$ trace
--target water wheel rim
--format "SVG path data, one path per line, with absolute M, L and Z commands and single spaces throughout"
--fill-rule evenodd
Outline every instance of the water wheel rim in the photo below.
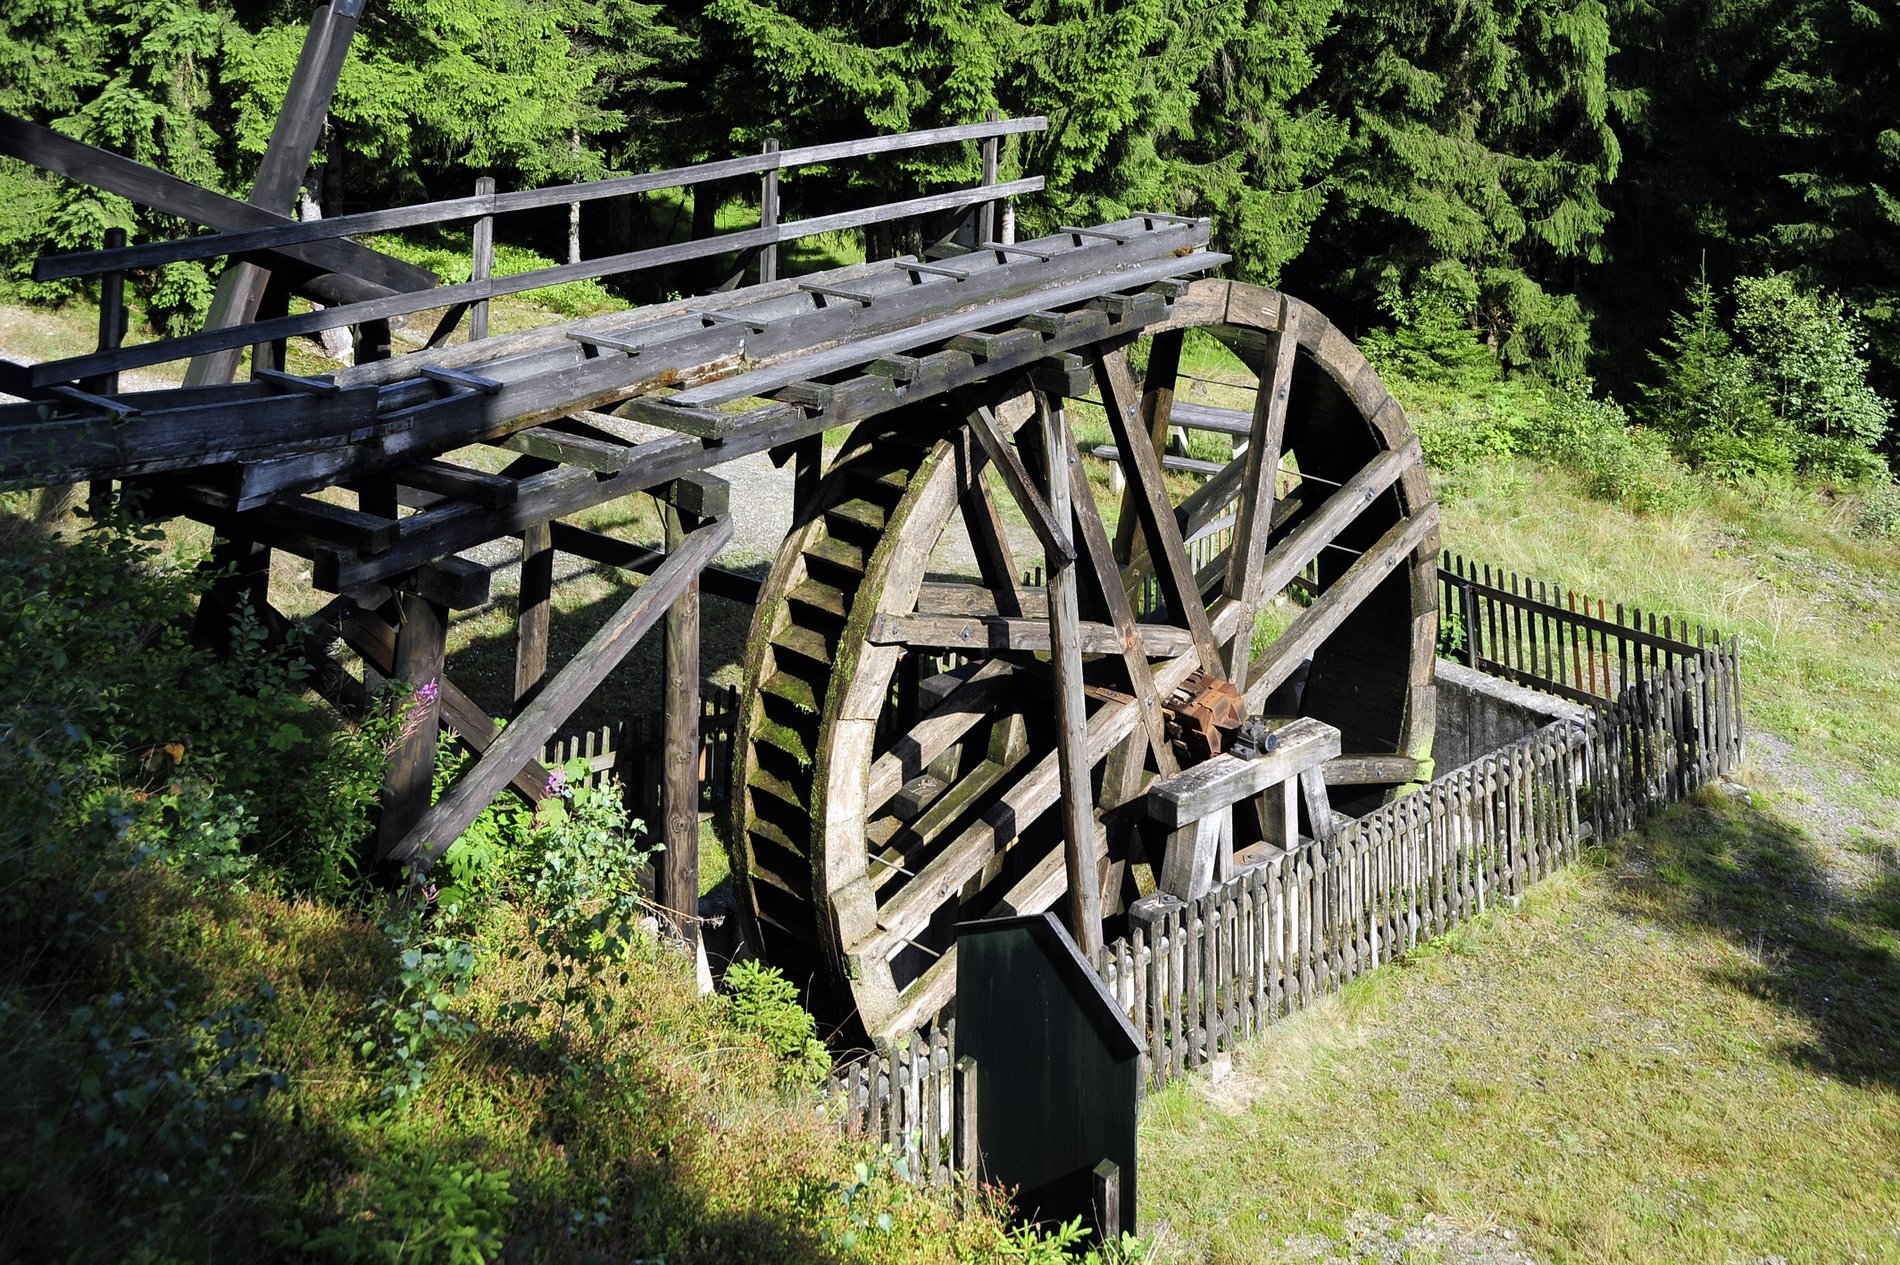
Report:
M 834 634 L 818 722 L 812 729 L 802 881 L 807 891 L 802 915 L 812 929 L 811 979 L 840 1011 L 855 1008 L 865 1029 L 886 1033 L 916 1026 L 947 996 L 954 949 L 938 940 L 943 956 L 921 969 L 894 970 L 897 952 L 916 958 L 910 926 L 890 916 L 889 881 L 879 882 L 866 843 L 876 730 L 903 647 L 878 643 L 867 635 L 873 620 L 914 610 L 930 555 L 915 536 L 941 533 L 957 511 L 959 462 L 968 462 L 970 447 L 947 404 L 931 405 L 937 427 L 949 433 L 915 455 L 900 493 L 893 491 L 882 532 L 862 556 L 861 579 Z M 1285 311 L 1298 321 L 1299 360 L 1309 393 L 1322 378 L 1364 425 L 1363 442 L 1371 451 L 1400 451 L 1413 442 L 1403 414 L 1353 345 L 1312 310 L 1266 289 L 1202 281 L 1181 298 L 1170 321 L 1149 333 L 1209 327 L 1244 358 L 1258 359 L 1277 334 Z M 810 576 L 814 543 L 827 543 L 833 510 L 846 499 L 855 462 L 898 437 L 906 420 L 888 418 L 862 426 L 840 455 L 802 523 L 784 542 L 763 602 L 747 681 L 762 684 L 776 654 L 772 619 L 784 617 L 791 589 Z M 1436 623 L 1425 637 L 1423 683 L 1419 673 L 1421 615 L 1435 604 L 1436 519 L 1411 538 L 1393 570 L 1408 589 L 1406 687 L 1396 744 L 1418 748 L 1432 721 L 1429 653 Z M 748 829 L 758 712 L 755 706 L 737 743 L 733 837 L 740 840 L 744 872 L 755 897 L 762 881 Z M 1408 522 L 1431 504 L 1414 446 L 1406 464 L 1381 488 Z M 951 892 L 898 886 L 911 918 L 920 901 L 956 909 Z M 746 901 L 754 932 L 769 944 L 768 919 L 758 900 Z M 1020 411 L 1021 392 L 1003 392 Z

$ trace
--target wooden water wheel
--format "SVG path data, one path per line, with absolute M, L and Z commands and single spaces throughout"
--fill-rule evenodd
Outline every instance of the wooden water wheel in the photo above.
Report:
M 1197 759 L 1179 703 L 1225 678 L 1245 696 L 1248 712 L 1311 716 L 1339 729 L 1345 755 L 1326 770 L 1347 813 L 1429 772 L 1438 526 L 1415 440 L 1402 413 L 1353 344 L 1308 306 L 1258 286 L 1200 281 L 1140 341 L 1088 348 L 1082 357 L 868 420 L 849 435 L 780 551 L 754 619 L 731 824 L 745 912 L 762 953 L 810 984 L 815 1003 L 880 1035 L 911 1029 L 939 1011 L 954 990 L 954 926 L 960 919 L 1063 907 L 1065 822 L 1057 750 L 1063 738 L 1047 589 L 1028 585 L 1003 523 L 1010 500 L 1067 528 L 1081 583 L 1081 671 L 1087 728 L 1072 730 L 1092 774 L 1083 831 L 1093 834 L 1106 918 L 1113 920 L 1144 883 L 1142 842 L 1128 824 L 1146 779 Z M 1110 414 L 1126 475 L 1118 531 L 1106 527 L 1064 419 L 1062 400 L 1092 386 Z M 1184 333 L 1202 329 L 1237 355 L 1259 381 L 1252 410 L 1216 411 L 1174 398 Z M 1247 433 L 1243 455 L 1164 475 L 1168 425 L 1184 421 Z M 1049 453 L 1070 475 L 1051 483 Z M 1161 600 L 1137 621 L 1143 593 Z

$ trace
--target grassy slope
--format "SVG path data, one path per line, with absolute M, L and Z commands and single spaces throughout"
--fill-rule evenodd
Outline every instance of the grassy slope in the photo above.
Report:
M 1643 519 L 1583 497 L 1568 474 L 1505 460 L 1445 480 L 1447 546 L 1550 580 L 1742 633 L 1751 747 L 1744 799 L 1715 794 L 1678 809 L 1502 913 L 1290 1022 L 1238 1057 L 1231 1081 L 1177 1086 L 1144 1109 L 1143 1227 L 1169 1259 L 1261 1260 L 1850 1261 L 1900 1260 L 1900 759 L 1900 626 L 1893 617 L 1900 550 L 1851 538 L 1844 508 L 1808 495 L 1710 490 L 1687 511 Z

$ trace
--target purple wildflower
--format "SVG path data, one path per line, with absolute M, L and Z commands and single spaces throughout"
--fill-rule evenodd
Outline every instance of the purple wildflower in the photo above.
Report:
M 555 768 L 549 774 L 544 789 L 544 795 L 548 797 L 567 797 L 570 793 L 564 770 L 560 768 Z
M 419 686 L 416 692 L 417 699 L 424 704 L 434 703 L 438 699 L 440 691 L 439 681 L 432 679 Z

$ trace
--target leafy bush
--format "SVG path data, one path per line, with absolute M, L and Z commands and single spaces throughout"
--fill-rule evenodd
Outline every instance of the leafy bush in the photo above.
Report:
M 1584 383 L 1545 392 L 1546 407 L 1535 426 L 1526 429 L 1525 451 L 1570 466 L 1584 475 L 1590 495 L 1636 512 L 1664 511 L 1685 505 L 1691 493 L 1685 473 L 1673 458 L 1666 442 L 1652 432 L 1631 425 L 1626 412 L 1613 399 L 1592 397 Z
M 1900 539 L 1900 485 L 1891 478 L 1884 478 L 1872 482 L 1863 494 L 1856 522 L 1856 530 L 1861 534 L 1877 538 Z

